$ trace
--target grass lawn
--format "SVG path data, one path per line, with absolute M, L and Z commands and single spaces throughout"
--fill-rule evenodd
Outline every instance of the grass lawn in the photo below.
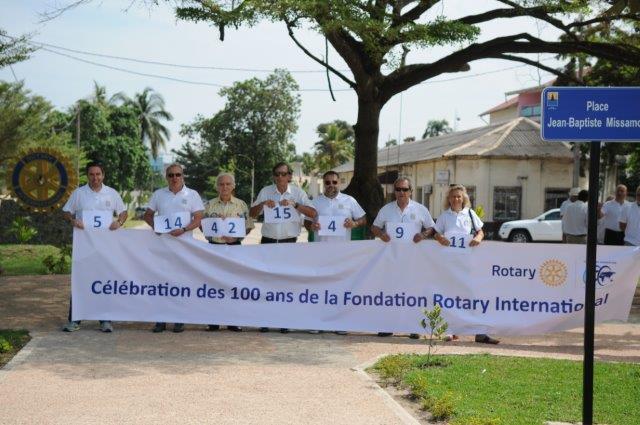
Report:
M 0 330 L 0 369 L 31 339 L 27 330 Z
M 46 269 L 42 262 L 45 257 L 58 254 L 59 248 L 49 245 L 30 245 L 0 244 L 0 265 L 4 270 L 3 276 L 28 275 L 37 275 L 46 274 Z
M 498 425 L 542 424 L 548 420 L 555 421 L 578 422 L 582 420 L 582 362 L 534 358 L 524 358 L 484 355 L 444 356 L 431 356 L 441 365 L 428 367 L 425 355 L 395 355 L 383 358 L 371 368 L 383 382 L 409 389 L 416 401 L 434 414 L 434 410 L 450 414 L 449 422 L 453 425 Z M 612 363 L 597 362 L 595 366 L 594 389 L 594 423 L 612 425 L 637 425 L 640 420 L 640 364 Z

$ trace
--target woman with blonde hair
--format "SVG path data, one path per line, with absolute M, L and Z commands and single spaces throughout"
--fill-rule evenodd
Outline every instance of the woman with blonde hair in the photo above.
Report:
M 467 242 L 469 247 L 478 246 L 484 237 L 482 229 L 483 223 L 471 207 L 470 200 L 466 189 L 463 185 L 455 184 L 449 187 L 443 206 L 444 210 L 437 220 L 434 229 L 436 233 L 434 237 L 440 244 L 447 247 L 454 246 L 465 248 L 466 241 L 471 235 L 471 239 Z M 476 342 L 494 344 L 500 343 L 499 341 L 485 334 L 478 334 L 474 337 Z M 457 339 L 456 335 L 449 335 L 447 339 Z

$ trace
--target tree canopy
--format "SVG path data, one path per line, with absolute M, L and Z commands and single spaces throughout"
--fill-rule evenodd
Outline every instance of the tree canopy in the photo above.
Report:
M 430 137 L 436 137 L 443 134 L 447 134 L 453 131 L 451 127 L 450 127 L 448 122 L 445 118 L 441 120 L 429 120 L 427 124 L 426 128 L 422 136 L 423 140 Z
M 25 60 L 29 57 L 29 54 L 35 50 L 28 43 L 28 36 L 22 36 L 18 38 L 11 37 L 7 35 L 6 31 L 0 28 L 0 68 Z
M 297 128 L 297 122 L 300 112 L 300 102 L 297 83 L 287 71 L 277 70 L 264 79 L 254 78 L 236 83 L 230 87 L 221 89 L 219 93 L 226 101 L 224 108 L 210 118 L 200 116 L 192 123 L 183 127 L 181 134 L 190 140 L 181 149 L 174 151 L 177 155 L 177 161 L 184 165 L 187 185 L 200 192 L 209 192 L 213 189 L 210 177 L 217 175 L 221 171 L 234 172 L 236 180 L 236 195 L 249 202 L 251 186 L 250 169 L 255 166 L 255 194 L 263 186 L 272 183 L 271 166 L 280 161 L 290 161 L 296 152 L 292 140 Z
M 355 153 L 354 176 L 347 190 L 357 198 L 371 217 L 383 203 L 381 188 L 377 180 L 377 154 L 380 110 L 393 96 L 415 85 L 445 73 L 466 71 L 474 61 L 490 58 L 521 62 L 557 74 L 561 72 L 544 65 L 527 55 L 533 53 L 582 54 L 634 66 L 640 64 L 640 50 L 637 46 L 620 41 L 591 40 L 588 29 L 604 25 L 610 27 L 640 20 L 640 0 L 617 0 L 610 2 L 587 0 L 502 0 L 487 2 L 485 11 L 452 18 L 440 12 L 439 0 L 278 0 L 246 0 L 242 1 L 210 0 L 183 0 L 176 9 L 177 16 L 185 20 L 210 22 L 217 26 L 222 40 L 228 28 L 238 28 L 243 25 L 254 26 L 262 20 L 282 22 L 293 42 L 306 54 L 353 88 L 358 98 L 358 117 L 355 127 Z M 522 18 L 522 16 L 557 28 L 565 37 L 550 40 L 525 32 L 505 33 L 483 39 L 481 26 L 492 21 Z M 304 26 L 309 27 L 324 36 L 349 67 L 351 75 L 344 74 L 305 47 L 296 36 L 296 30 Z M 413 50 L 429 50 L 439 46 L 451 46 L 450 50 L 442 56 L 426 63 L 410 63 L 409 53 Z

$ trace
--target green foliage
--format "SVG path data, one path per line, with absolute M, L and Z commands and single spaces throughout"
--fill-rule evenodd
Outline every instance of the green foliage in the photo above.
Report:
M 28 59 L 30 53 L 32 53 L 35 49 L 29 45 L 29 36 L 22 36 L 17 38 L 9 37 L 6 31 L 0 28 L 0 68 Z
M 95 102 L 80 100 L 70 112 L 68 118 L 73 120 L 76 113 L 80 112 L 80 145 L 90 160 L 101 162 L 105 170 L 105 183 L 120 192 L 137 188 L 147 187 L 151 179 L 151 170 L 147 150 L 141 140 L 141 136 L 137 113 L 133 107 L 126 104 L 119 106 L 99 99 Z M 70 142 L 76 139 L 76 126 L 72 126 L 72 131 L 69 137 Z
M 24 89 L 24 83 L 9 83 L 0 81 L 0 187 L 4 186 L 7 161 L 7 159 L 16 157 L 21 150 L 29 148 L 52 148 L 59 151 L 74 164 L 80 157 L 81 165 L 84 161 L 84 157 L 78 154 L 74 144 L 70 143 L 66 122 L 70 118 L 54 110 L 52 105 L 43 97 L 31 94 L 29 90 Z
M 428 410 L 429 410 L 435 420 L 441 421 L 450 418 L 455 412 L 453 397 L 452 393 L 448 392 L 442 396 L 434 399 L 430 398 L 428 399 L 430 405 Z
M 372 368 L 379 374 L 382 379 L 386 381 L 399 382 L 404 376 L 406 372 L 410 370 L 413 365 L 410 357 L 405 355 L 392 355 L 381 358 Z
M 481 205 L 477 205 L 474 210 L 475 211 L 477 216 L 482 220 L 485 216 L 485 210 L 483 206 Z
M 314 146 L 315 152 L 315 159 L 316 165 L 320 172 L 324 172 L 330 170 L 354 157 L 354 132 L 352 126 L 341 120 L 335 120 L 334 122 L 318 125 L 317 132 L 320 140 L 316 142 Z
M 25 244 L 37 235 L 38 231 L 32 226 L 30 224 L 31 221 L 29 217 L 16 217 L 12 223 L 8 233 L 14 236 L 17 240 L 19 244 Z
M 448 324 L 441 315 L 442 311 L 440 306 L 436 305 L 432 310 L 425 309 L 423 313 L 425 317 L 421 319 L 420 323 L 423 328 L 428 331 L 429 335 L 426 339 L 428 345 L 427 364 L 429 366 L 431 359 L 431 352 L 436 346 L 438 341 L 444 337 L 447 329 L 448 329 Z
M 476 416 L 471 416 L 473 417 L 468 417 L 451 421 L 450 424 L 453 425 L 500 425 L 504 423 L 501 420 L 496 418 L 487 418 Z
M 181 134 L 189 140 L 176 152 L 177 161 L 185 166 L 185 181 L 188 186 L 202 193 L 212 189 L 210 179 L 223 170 L 233 170 L 236 180 L 236 196 L 249 201 L 251 186 L 250 170 L 255 165 L 255 194 L 262 187 L 272 183 L 271 169 L 274 164 L 280 161 L 289 161 L 294 158 L 295 148 L 291 140 L 297 129 L 297 121 L 300 111 L 300 99 L 296 92 L 299 86 L 287 71 L 277 70 L 265 79 L 254 78 L 236 83 L 232 86 L 220 90 L 220 95 L 226 99 L 225 107 L 209 119 L 200 116 L 192 123 L 182 127 Z
M 122 102 L 122 104 L 133 109 L 137 117 L 139 127 L 141 142 L 149 144 L 153 159 L 157 158 L 158 154 L 160 148 L 165 149 L 166 143 L 170 136 L 168 128 L 164 126 L 163 121 L 172 121 L 173 117 L 165 108 L 165 103 L 162 96 L 149 87 L 146 87 L 143 92 L 135 94 L 133 100 L 120 92 L 113 97 L 113 102 Z
M 45 267 L 48 274 L 66 274 L 70 273 L 71 252 L 72 248 L 71 245 L 63 245 L 59 250 L 58 254 L 51 254 L 44 258 L 43 263 Z
M 440 136 L 441 135 L 451 133 L 453 129 L 449 125 L 448 121 L 445 119 L 440 120 L 429 120 L 427 124 L 426 128 L 422 136 L 423 139 Z
M 2 368 L 11 358 L 16 353 L 29 341 L 30 337 L 28 331 L 24 330 L 12 330 L 0 329 L 0 368 Z

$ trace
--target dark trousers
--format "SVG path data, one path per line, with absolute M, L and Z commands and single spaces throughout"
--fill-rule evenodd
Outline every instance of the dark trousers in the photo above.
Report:
M 624 232 L 620 231 L 616 231 L 609 229 L 605 229 L 604 242 L 605 245 L 609 245 L 624 246 Z
M 219 242 L 209 241 L 210 244 L 219 245 L 241 245 L 241 241 L 240 240 L 236 240 L 238 241 L 228 243 L 224 242 Z
M 262 236 L 260 243 L 262 244 L 281 243 L 294 243 L 297 241 L 297 237 L 281 239 L 274 239 Z

